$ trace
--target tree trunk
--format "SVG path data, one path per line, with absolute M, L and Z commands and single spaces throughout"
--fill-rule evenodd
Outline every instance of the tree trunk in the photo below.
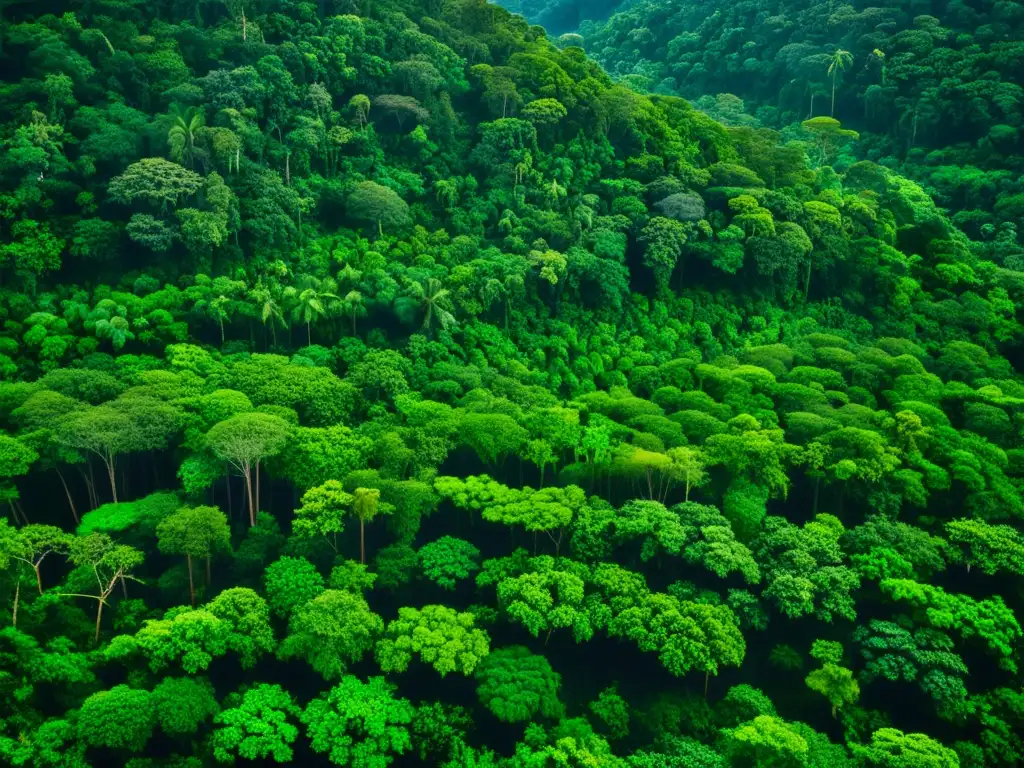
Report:
M 311 324 L 308 320 L 307 323 L 307 346 L 311 346 Z
M 360 560 L 361 564 L 365 564 L 365 521 L 360 517 Z
M 205 582 L 208 587 L 211 580 L 211 559 L 210 555 L 206 555 L 205 572 Z
M 12 617 L 12 625 L 16 628 L 17 622 L 17 618 L 20 596 L 20 579 L 16 583 L 16 590 L 13 608 Z
M 187 567 L 189 579 L 190 597 L 190 601 L 193 608 L 195 607 L 195 594 L 194 587 L 192 563 L 190 554 L 186 554 Z
M 831 115 L 834 119 L 835 105 L 836 81 L 836 77 L 838 73 L 838 69 L 836 69 L 833 74 L 832 93 Z
M 38 563 L 34 563 L 33 566 L 37 583 L 37 589 L 39 594 L 42 595 L 43 592 L 41 584 L 41 559 Z
M 257 460 L 255 467 L 255 511 L 257 514 L 260 510 L 260 462 Z
M 255 516 L 253 495 L 252 488 L 251 470 L 246 468 L 245 473 L 246 487 L 248 503 L 250 523 L 251 527 L 255 525 Z
M 705 677 L 704 692 L 704 697 L 707 698 L 708 687 L 710 672 L 706 671 Z
M 101 596 L 98 601 L 97 613 L 94 638 L 94 644 L 99 644 L 102 615 L 104 602 L 102 596 Z
M 112 496 L 114 504 L 118 502 L 116 484 L 116 473 L 114 461 L 113 459 L 109 459 L 104 458 L 104 462 L 106 466 L 111 486 Z
M 76 527 L 79 523 L 79 519 L 76 508 L 65 479 L 63 475 L 59 469 L 56 470 L 66 494 Z

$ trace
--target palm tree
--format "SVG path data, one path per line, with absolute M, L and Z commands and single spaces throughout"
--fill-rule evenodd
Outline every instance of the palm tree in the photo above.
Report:
M 447 310 L 449 291 L 443 287 L 441 281 L 435 278 L 430 278 L 424 283 L 414 281 L 410 283 L 410 289 L 414 299 L 424 311 L 424 318 L 423 329 L 430 333 L 435 317 L 443 329 L 447 329 L 456 322 L 453 314 Z
M 435 183 L 435 193 L 439 202 L 446 210 L 454 206 L 458 198 L 458 189 L 457 182 L 452 178 L 447 180 L 440 180 Z
M 273 344 L 276 348 L 276 322 L 280 321 L 282 325 L 286 326 L 284 315 L 278 300 L 279 292 L 275 283 L 272 289 L 267 287 L 260 280 L 250 293 L 264 326 L 269 320 L 272 333 Z
M 168 141 L 171 157 L 175 162 L 180 162 L 187 157 L 189 166 L 192 167 L 197 153 L 195 143 L 199 131 L 203 126 L 205 121 L 204 114 L 199 109 L 192 107 L 182 110 L 178 105 L 174 105 L 172 112 L 173 124 L 168 133 Z
M 311 346 L 311 323 L 319 318 L 328 314 L 328 302 L 340 298 L 311 277 L 299 282 L 306 287 L 288 287 L 286 295 L 293 303 L 291 314 L 293 321 L 306 323 L 307 328 L 307 344 Z M 333 288 L 333 284 L 327 287 Z
M 356 326 L 356 322 L 357 316 L 365 316 L 367 313 L 362 294 L 357 290 L 350 290 L 343 299 L 343 305 L 346 312 L 350 314 L 352 323 L 352 335 L 355 336 L 357 331 Z
M 836 82 L 838 74 L 853 62 L 853 55 L 847 51 L 842 49 L 837 49 L 832 55 L 828 69 L 828 74 L 832 76 L 832 99 L 831 116 L 834 117 L 835 102 Z
M 216 298 L 211 300 L 208 305 L 208 312 L 211 317 L 217 321 L 219 325 L 222 344 L 224 344 L 225 340 L 224 321 L 230 318 L 227 308 L 230 304 L 230 299 L 224 295 L 220 295 Z

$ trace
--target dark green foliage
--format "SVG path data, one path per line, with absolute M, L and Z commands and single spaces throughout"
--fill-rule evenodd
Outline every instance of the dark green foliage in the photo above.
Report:
M 485 0 L 83 2 L 0 0 L 0 500 L 0 763 L 34 768 L 327 762 L 360 768 L 421 764 L 452 768 L 848 768 L 852 766 L 1011 766 L 1024 762 L 1021 673 L 1024 483 L 1022 351 L 1024 164 L 1023 17 L 1013 3 L 657 0 L 634 3 L 521 0 L 522 19 Z

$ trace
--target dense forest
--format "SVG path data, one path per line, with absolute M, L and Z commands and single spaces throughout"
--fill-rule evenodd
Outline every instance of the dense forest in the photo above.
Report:
M 540 26 L 483 0 L 2 0 L 0 21 L 0 764 L 55 768 L 298 764 L 385 768 L 967 768 L 1014 766 L 1024 759 L 1024 257 L 1014 224 L 1024 206 L 1014 155 L 1023 111 L 1011 30 L 1020 31 L 1019 5 L 942 3 L 857 10 L 834 2 L 643 3 L 553 38 Z M 580 12 L 539 6 L 556 35 L 576 27 Z
M 867 158 L 919 181 L 953 216 L 954 223 L 978 240 L 1014 239 L 1024 211 L 1024 136 L 1024 7 L 1008 0 L 956 0 L 843 2 L 816 0 L 643 0 L 633 3 L 576 4 L 576 0 L 540 2 L 510 0 L 504 4 L 564 34 L 562 44 L 582 45 L 615 76 L 636 88 L 695 99 L 699 107 L 726 124 L 799 131 L 799 122 L 815 116 L 833 116 L 860 133 L 860 139 L 835 166 Z

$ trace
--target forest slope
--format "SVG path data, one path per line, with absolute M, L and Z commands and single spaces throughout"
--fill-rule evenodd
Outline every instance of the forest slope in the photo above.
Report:
M 88 2 L 74 8 L 46 1 L 4 4 L 0 98 L 0 481 L 10 517 L 0 522 L 0 591 L 12 625 L 0 630 L 0 759 L 15 766 L 196 766 L 240 761 L 373 766 L 660 768 L 667 766 L 1011 766 L 1024 759 L 1021 648 L 1024 388 L 1020 375 L 1024 278 L 1009 234 L 974 241 L 914 182 L 874 162 L 843 159 L 851 134 L 828 117 L 807 122 L 799 135 L 718 122 L 677 95 L 641 95 L 614 81 L 579 48 L 553 45 L 541 29 L 482 0 L 351 2 Z
M 880 162 L 924 183 L 940 204 L 956 212 L 955 220 L 975 237 L 1015 239 L 1024 200 L 1020 179 L 1024 166 L 1021 131 L 1024 120 L 1021 54 L 1024 49 L 1024 18 L 1019 4 L 998 0 L 970 3 L 951 1 L 909 3 L 892 1 L 841 3 L 806 0 L 712 2 L 646 0 L 614 8 L 597 8 L 584 18 L 574 2 L 557 2 L 516 7 L 537 23 L 556 18 L 580 19 L 579 28 L 567 22 L 557 30 L 581 33 L 586 49 L 615 76 L 641 89 L 702 99 L 701 106 L 724 121 L 781 128 L 813 116 L 832 115 L 862 135 L 850 155 Z M 744 102 L 718 98 L 719 94 L 732 94 Z

